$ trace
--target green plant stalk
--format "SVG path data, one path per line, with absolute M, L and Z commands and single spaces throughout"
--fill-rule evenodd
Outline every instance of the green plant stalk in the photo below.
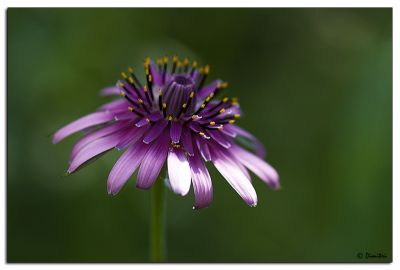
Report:
M 166 207 L 165 196 L 164 179 L 166 171 L 163 169 L 160 174 L 158 178 L 152 188 L 151 193 L 151 207 L 150 242 L 150 262 L 161 262 L 165 261 L 166 257 L 166 241 L 165 232 L 166 220 L 165 209 Z

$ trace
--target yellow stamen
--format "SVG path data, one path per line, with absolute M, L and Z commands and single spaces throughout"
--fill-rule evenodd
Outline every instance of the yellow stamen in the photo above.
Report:
M 191 117 L 193 120 L 197 118 L 197 115 L 192 115 Z
M 197 67 L 197 61 L 195 61 L 192 63 L 192 67 L 195 68 Z
M 125 79 L 127 79 L 127 76 L 125 72 L 121 72 L 121 76 Z
M 163 103 L 162 106 L 164 109 L 168 106 L 167 105 L 166 103 Z
M 147 86 L 145 84 L 143 87 L 144 92 L 148 91 L 147 90 Z
M 182 108 L 186 108 L 187 107 L 187 103 L 183 103 L 185 104 L 182 104 Z
M 200 137 L 201 136 L 205 136 L 205 133 L 203 132 L 199 132 Z
M 206 104 L 203 103 L 201 106 L 201 108 L 205 108 Z
M 192 98 L 193 98 L 194 94 L 193 90 L 192 92 L 191 92 L 189 97 Z
M 236 98 L 232 98 L 232 105 L 234 106 L 238 104 L 238 99 Z
M 174 55 L 173 58 L 173 62 L 176 63 L 178 62 L 178 56 Z
M 147 117 L 146 120 L 149 124 L 150 120 L 149 117 L 148 119 Z
M 133 111 L 133 108 L 132 107 L 128 107 L 128 110 Z
M 160 88 L 158 91 L 159 96 L 162 96 L 162 90 Z
M 125 95 L 126 94 L 122 91 L 120 91 L 120 95 L 124 97 Z
M 128 67 L 128 71 L 131 73 L 135 72 L 133 71 L 135 70 L 131 67 Z
M 210 67 L 208 66 L 210 65 L 206 65 L 204 69 L 204 72 L 206 75 L 209 74 Z
M 210 124 L 211 125 L 215 125 L 215 121 L 211 121 Z
M 152 77 L 150 73 L 149 78 L 149 82 L 152 82 Z
M 142 104 L 143 102 L 144 101 L 140 98 L 138 98 L 138 102 Z
M 128 78 L 128 79 L 131 84 L 135 83 L 134 82 L 133 78 L 131 77 Z
M 163 63 L 166 64 L 168 63 L 169 58 L 165 56 L 164 58 L 163 56 Z
M 183 61 L 183 65 L 186 66 L 189 64 L 189 59 L 187 58 L 186 57 Z
M 171 121 L 172 121 L 173 117 L 170 115 L 169 117 L 168 115 L 168 120 Z
M 236 118 L 240 118 L 240 114 L 234 114 L 235 119 Z
M 233 119 L 228 121 L 230 122 L 229 123 L 233 124 L 234 122 L 235 124 L 235 120 Z
M 224 103 L 228 101 L 229 99 L 230 98 L 226 97 L 222 99 L 224 100 L 223 101 Z
M 225 112 L 225 108 L 223 108 L 219 110 L 220 115 L 221 114 Z

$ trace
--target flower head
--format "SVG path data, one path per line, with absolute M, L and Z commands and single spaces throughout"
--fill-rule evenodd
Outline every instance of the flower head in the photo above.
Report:
M 265 153 L 263 146 L 253 135 L 234 124 L 235 120 L 240 117 L 241 113 L 237 99 L 226 97 L 217 100 L 217 95 L 226 90 L 228 84 L 220 80 L 216 80 L 207 85 L 205 83 L 209 73 L 209 65 L 198 68 L 195 60 L 191 65 L 188 59 L 181 61 L 174 55 L 171 64 L 166 56 L 155 63 L 148 58 L 144 62 L 146 82 L 141 82 L 135 75 L 133 69 L 129 68 L 127 73 L 122 72 L 122 79 L 118 81 L 115 87 L 106 88 L 101 91 L 101 95 L 120 95 L 120 98 L 100 107 L 97 111 L 80 118 L 57 131 L 53 137 L 53 143 L 57 143 L 66 137 L 83 129 L 87 133 L 74 145 L 70 158 L 70 165 L 67 172 L 72 174 L 89 161 L 115 148 L 119 150 L 126 149 L 115 164 L 109 174 L 107 186 L 109 194 L 117 194 L 134 172 L 138 170 L 136 186 L 143 189 L 148 189 L 153 185 L 166 161 L 170 186 L 174 192 L 183 196 L 188 193 L 192 183 L 195 197 L 195 208 L 207 207 L 212 201 L 212 183 L 205 162 L 211 162 L 248 205 L 253 206 L 257 205 L 257 196 L 250 180 L 249 169 L 273 189 L 279 188 L 279 178 L 277 172 L 263 160 Z M 244 149 L 235 141 L 236 137 L 244 138 L 253 145 L 256 154 Z

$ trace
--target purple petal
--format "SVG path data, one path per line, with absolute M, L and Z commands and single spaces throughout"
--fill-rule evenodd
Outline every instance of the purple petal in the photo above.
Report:
M 156 85 L 161 86 L 162 84 L 162 76 L 161 71 L 160 73 L 158 69 L 152 60 L 150 63 L 150 70 L 153 80 Z
M 137 143 L 130 146 L 121 156 L 115 164 L 112 169 L 110 173 L 108 179 L 107 188 L 109 194 L 116 195 L 121 189 L 137 168 L 142 160 L 149 146 L 141 142 L 137 142 Z
M 200 99 L 204 99 L 217 89 L 218 84 L 222 82 L 221 80 L 216 80 L 211 83 L 207 85 L 200 89 L 197 95 Z
M 117 111 L 128 110 L 129 103 L 124 99 L 119 99 L 105 104 L 98 108 L 98 110 L 107 111 Z
M 151 187 L 157 178 L 165 161 L 168 151 L 169 137 L 167 132 L 164 132 L 159 140 L 157 140 L 151 144 L 142 161 L 140 167 L 138 174 L 136 186 L 143 189 L 147 189 Z
M 199 158 L 198 151 L 195 156 L 189 156 L 189 162 L 191 171 L 191 175 L 193 186 L 195 198 L 195 204 L 194 209 L 198 209 L 208 207 L 212 200 L 213 195 L 211 178 L 207 169 L 203 161 Z
M 278 189 L 280 186 L 279 180 L 279 176 L 275 169 L 266 162 L 257 156 L 252 153 L 245 150 L 237 145 L 233 145 L 230 149 L 231 153 L 235 156 L 237 160 L 252 171 L 261 179 L 266 183 L 273 189 Z
M 125 133 L 125 129 L 118 131 L 104 137 L 102 137 L 88 144 L 84 147 L 79 152 L 72 160 L 67 173 L 71 173 L 75 171 L 82 165 L 88 161 L 102 153 L 115 147 L 118 143 L 121 138 Z
M 179 143 L 181 135 L 182 130 L 182 126 L 180 122 L 176 121 L 172 121 L 170 131 L 170 136 L 173 143 Z
M 74 146 L 71 152 L 70 160 L 72 160 L 76 155 L 79 152 L 88 144 L 102 137 L 110 134 L 119 130 L 127 125 L 127 122 L 121 122 L 117 123 L 114 123 L 110 125 L 91 132 L 87 134 L 78 140 Z
M 193 131 L 197 133 L 203 131 L 198 123 L 191 121 L 189 124 L 189 128 L 193 130 Z
M 158 138 L 168 124 L 168 121 L 164 119 L 162 119 L 151 126 L 149 130 L 146 134 L 143 140 L 144 143 L 148 144 Z
M 192 139 L 191 132 L 189 129 L 185 128 L 183 131 L 182 136 L 182 142 L 183 146 L 190 156 L 194 156 L 193 145 Z
M 160 112 L 156 111 L 158 112 L 154 112 L 148 115 L 148 117 L 151 121 L 155 122 L 161 120 L 159 119 L 163 118 L 163 116 Z
M 201 154 L 201 155 L 205 161 L 210 161 L 211 159 L 210 151 L 208 146 L 204 139 L 200 138 L 197 135 L 195 139 L 197 147 L 199 150 Z
M 148 117 L 144 117 L 142 118 L 138 121 L 135 124 L 136 127 L 142 127 L 146 125 L 150 124 L 150 119 Z
M 171 186 L 172 190 L 176 193 L 185 196 L 189 192 L 191 181 L 191 173 L 189 163 L 183 150 L 179 148 L 171 147 L 169 151 L 167 162 L 168 166 L 168 171 L 169 179 Z
M 221 132 L 228 136 L 233 137 L 231 138 L 235 138 L 237 135 L 237 133 L 231 128 L 232 124 L 225 124 L 221 130 Z
M 130 144 L 133 144 L 140 139 L 141 139 L 142 136 L 147 129 L 146 127 L 141 128 L 137 128 L 134 126 L 132 127 L 131 127 L 129 131 L 122 137 L 120 141 L 116 147 L 119 151 L 120 150 L 124 148 Z
M 224 134 L 217 130 L 208 130 L 208 134 L 218 143 L 222 146 L 226 148 L 232 147 L 231 146 L 231 144 L 227 139 Z
M 112 87 L 107 87 L 100 90 L 100 94 L 101 96 L 118 95 L 120 94 L 120 92 L 119 88 L 118 88 L 114 86 Z
M 260 141 L 251 134 L 245 130 L 241 128 L 236 125 L 232 125 L 231 124 L 230 129 L 238 135 L 247 139 L 254 145 L 256 154 L 261 158 L 265 158 L 266 153 L 265 150 L 264 146 L 262 145 Z
M 115 113 L 114 116 L 114 120 L 119 121 L 126 121 L 128 120 L 133 121 L 137 121 L 138 117 L 130 111 L 126 110 L 122 111 L 124 112 Z
M 82 130 L 86 128 L 90 127 L 107 122 L 113 120 L 113 115 L 107 112 L 97 112 L 90 114 L 80 118 L 58 130 L 53 136 L 53 144 L 57 143 L 66 137 L 74 133 Z
M 238 166 L 235 160 L 216 148 L 212 148 L 212 161 L 214 165 L 217 169 L 242 198 L 248 205 L 252 206 L 256 206 L 257 202 L 257 196 L 254 188 L 251 183 L 250 179 L 246 177 L 246 176 Z

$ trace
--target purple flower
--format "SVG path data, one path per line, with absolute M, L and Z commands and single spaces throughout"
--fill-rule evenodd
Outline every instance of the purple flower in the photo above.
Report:
M 143 85 L 134 74 L 133 69 L 129 68 L 129 74 L 122 72 L 122 78 L 115 87 L 106 88 L 101 91 L 102 95 L 119 95 L 123 97 L 101 106 L 98 110 L 79 119 L 58 130 L 53 137 L 53 144 L 74 133 L 83 130 L 87 133 L 74 145 L 70 158 L 69 174 L 76 171 L 89 161 L 115 148 L 119 150 L 126 149 L 114 166 L 109 174 L 107 186 L 109 194 L 117 194 L 134 172 L 138 170 L 136 186 L 142 189 L 149 189 L 158 177 L 166 161 L 169 182 L 172 190 L 183 196 L 187 194 L 192 183 L 195 197 L 195 209 L 206 207 L 211 203 L 213 194 L 211 178 L 204 162 L 211 162 L 248 205 L 253 206 L 257 205 L 257 196 L 250 179 L 248 168 L 273 189 L 279 188 L 279 177 L 274 168 L 264 161 L 265 152 L 261 143 L 252 135 L 234 124 L 236 118 L 240 117 L 240 111 L 237 99 L 225 97 L 218 101 L 215 97 L 227 87 L 227 83 L 217 80 L 205 86 L 209 70 L 209 65 L 198 69 L 196 61 L 190 66 L 188 58 L 181 62 L 175 56 L 172 61 L 172 67 L 168 68 L 168 57 L 157 60 L 157 65 L 147 58 L 144 64 L 146 75 L 146 81 Z M 244 139 L 252 145 L 256 154 L 248 151 L 236 143 L 235 138 Z

